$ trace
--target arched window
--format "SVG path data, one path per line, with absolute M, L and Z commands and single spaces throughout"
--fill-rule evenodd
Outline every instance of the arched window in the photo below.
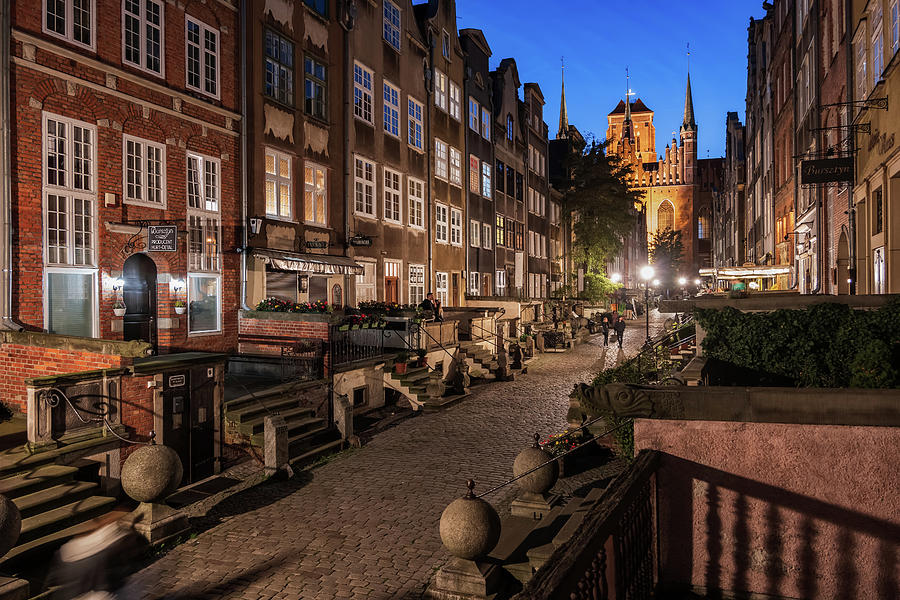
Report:
M 704 211 L 699 215 L 698 220 L 697 228 L 698 232 L 698 239 L 707 239 L 709 236 L 709 220 L 706 212 Z
M 510 142 L 514 140 L 513 121 L 511 114 L 508 114 L 507 118 L 506 127 L 506 132 L 507 138 Z
M 658 231 L 662 231 L 666 229 L 674 229 L 674 205 L 668 200 L 664 200 L 660 205 L 658 209 Z

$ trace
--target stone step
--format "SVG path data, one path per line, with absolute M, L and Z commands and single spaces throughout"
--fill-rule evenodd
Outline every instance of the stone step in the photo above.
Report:
M 603 496 L 605 488 L 592 488 L 585 497 L 578 502 L 570 501 L 570 503 L 575 505 L 570 517 L 559 531 L 554 537 L 551 542 L 554 547 L 558 547 L 571 538 L 583 522 L 586 515 L 599 503 Z
M 291 427 L 292 422 L 299 422 L 313 417 L 315 413 L 314 409 L 305 407 L 292 408 L 294 409 L 276 411 Z M 238 425 L 238 430 L 247 435 L 252 435 L 263 432 L 264 428 L 265 413 Z
M 35 492 L 73 479 L 79 469 L 75 467 L 51 464 L 40 466 L 28 472 L 15 475 L 0 480 L 0 493 L 10 498 L 14 498 Z
M 109 445 L 119 441 L 112 436 L 103 436 L 103 428 L 97 428 L 93 437 L 64 445 L 60 447 L 31 454 L 24 446 L 13 447 L 0 452 L 0 479 L 9 477 L 30 471 L 39 466 L 52 464 L 58 459 L 67 455 L 76 454 L 93 454 L 92 450 L 98 446 Z M 120 435 L 124 432 L 117 431 Z
M 407 372 L 407 374 L 399 376 L 399 380 L 405 385 L 409 387 L 413 384 L 428 380 L 430 376 L 430 371 L 426 368 L 417 369 L 415 372 Z
M 318 446 L 299 455 L 290 459 L 290 464 L 293 465 L 302 464 L 324 455 L 338 452 L 343 449 L 344 441 L 345 440 L 339 439 Z
M 308 448 L 314 446 L 321 437 L 327 436 L 329 432 L 334 433 L 333 429 L 324 424 L 323 419 L 323 425 L 315 428 L 306 430 L 293 435 L 289 436 L 288 441 L 289 450 Z
M 14 501 L 24 519 L 35 515 L 82 499 L 93 495 L 100 485 L 94 482 L 72 481 L 67 482 L 14 498 Z
M 103 496 L 90 496 L 90 497 L 23 519 L 19 543 L 24 544 L 87 520 L 106 512 L 113 508 L 116 502 L 115 498 Z
M 225 402 L 225 409 L 226 413 L 230 411 L 238 411 L 247 407 L 263 405 L 268 406 L 270 402 L 283 396 L 288 398 L 301 391 L 317 385 L 325 385 L 320 382 L 304 382 L 299 384 L 295 381 L 282 384 L 274 385 L 270 387 L 236 397 Z
M 418 397 L 419 401 L 426 403 L 423 408 L 427 411 L 439 411 L 447 408 L 463 400 L 472 394 L 469 393 L 457 395 L 445 396 L 440 398 L 432 399 L 426 393 L 424 397 L 420 394 Z
M 305 418 L 293 418 L 289 420 L 286 416 L 285 419 L 288 429 L 289 441 L 292 436 L 296 437 L 321 426 L 325 423 L 325 419 L 312 416 Z M 260 429 L 250 436 L 250 441 L 253 446 L 264 447 L 264 422 Z M 310 415 L 314 414 L 312 410 L 308 409 L 304 412 Z M 283 418 L 285 413 L 282 413 Z M 305 413 L 298 413 L 301 415 Z
M 271 397 L 265 401 L 253 404 L 244 405 L 237 409 L 233 409 L 226 406 L 225 411 L 225 416 L 227 421 L 239 423 L 246 422 L 261 416 L 263 417 L 267 414 L 290 409 L 299 406 L 297 398 L 285 395 Z

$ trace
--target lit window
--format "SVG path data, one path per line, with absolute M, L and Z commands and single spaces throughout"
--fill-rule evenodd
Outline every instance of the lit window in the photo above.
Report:
M 496 246 L 506 246 L 505 237 L 505 216 L 498 214 L 496 216 L 496 224 L 495 228 L 496 234 Z
M 161 74 L 163 65 L 161 58 L 163 45 L 162 31 L 163 13 L 162 3 L 156 0 L 125 0 L 123 5 L 124 21 L 124 33 L 123 37 L 124 49 L 123 58 L 124 62 L 157 74 Z M 48 11 L 54 0 L 47 0 Z
M 469 184 L 471 192 L 480 193 L 480 182 L 479 178 L 480 170 L 480 160 L 474 155 L 470 155 L 470 166 L 469 168 L 470 180 Z
M 188 315 L 189 333 L 210 333 L 219 331 L 221 327 L 221 302 L 219 290 L 220 286 L 220 279 L 219 275 L 197 274 L 188 274 Z
M 435 104 L 438 108 L 444 111 L 447 111 L 448 93 L 448 76 L 439 70 L 435 70 L 435 88 L 434 92 Z
M 356 302 L 374 301 L 376 298 L 376 262 L 362 259 L 357 259 L 358 264 L 363 267 L 364 273 L 356 275 L 355 287 L 356 291 Z
M 265 154 L 265 185 L 266 215 L 272 217 L 290 219 L 292 215 L 291 190 L 291 182 L 292 172 L 290 156 L 267 148 Z
M 666 200 L 659 206 L 657 215 L 658 219 L 658 224 L 657 231 L 663 231 L 667 229 L 674 229 L 674 208 L 671 202 Z
M 304 194 L 304 217 L 306 222 L 322 226 L 326 226 L 327 208 L 327 171 L 325 167 L 311 163 L 306 163 L 305 167 Z
M 186 44 L 187 48 L 186 63 L 186 86 L 214 97 L 218 97 L 219 93 L 218 73 L 219 51 L 218 45 L 219 35 L 218 31 L 195 19 L 186 17 Z

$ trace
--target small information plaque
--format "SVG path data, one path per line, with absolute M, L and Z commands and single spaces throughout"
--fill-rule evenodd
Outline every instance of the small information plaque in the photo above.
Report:
M 177 252 L 177 226 L 173 225 L 156 225 L 148 227 L 148 250 L 156 252 Z

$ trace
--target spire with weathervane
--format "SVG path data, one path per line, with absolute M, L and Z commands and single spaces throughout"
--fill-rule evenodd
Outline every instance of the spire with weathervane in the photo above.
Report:
M 562 84 L 561 99 L 559 123 L 559 129 L 557 135 L 557 139 L 563 139 L 567 137 L 569 128 L 568 124 L 567 109 L 565 95 L 564 70 L 564 59 L 562 59 Z
M 633 127 L 631 113 L 631 96 L 634 95 L 629 86 L 630 78 L 627 66 L 625 71 L 626 77 L 625 111 L 623 127 L 623 139 L 633 139 Z
M 690 55 L 689 44 L 688 47 L 688 69 L 683 123 L 681 127 L 681 131 L 682 135 L 686 131 L 696 132 L 697 128 L 697 125 L 695 121 L 691 87 L 689 65 Z

